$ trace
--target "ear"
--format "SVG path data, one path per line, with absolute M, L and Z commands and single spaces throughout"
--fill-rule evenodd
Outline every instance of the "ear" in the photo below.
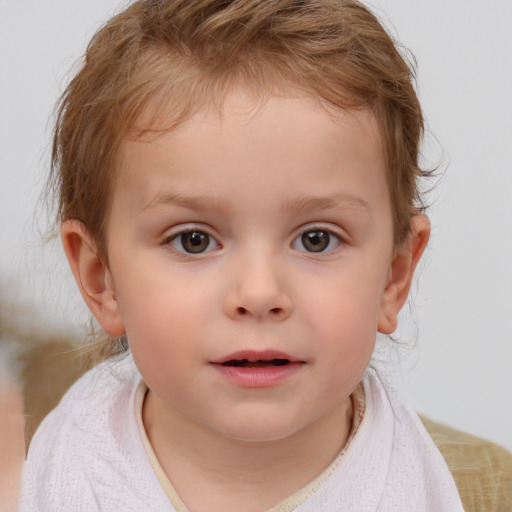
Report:
M 425 215 L 417 215 L 413 217 L 411 224 L 411 231 L 408 237 L 396 251 L 389 270 L 387 284 L 382 298 L 378 322 L 378 331 L 384 334 L 390 334 L 395 331 L 397 324 L 397 320 L 398 314 L 407 299 L 416 267 L 426 247 L 430 234 L 430 223 L 428 219 Z
M 68 220 L 62 223 L 60 232 L 64 249 L 73 274 L 84 299 L 96 319 L 102 327 L 110 336 L 117 337 L 125 333 L 124 325 L 116 296 L 114 283 L 108 266 L 98 253 L 92 236 L 82 222 L 74 220 Z

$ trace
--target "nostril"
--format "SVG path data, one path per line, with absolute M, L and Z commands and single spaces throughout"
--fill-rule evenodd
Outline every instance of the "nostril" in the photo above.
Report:
M 244 315 L 248 312 L 247 311 L 244 307 L 238 307 L 237 309 L 237 313 L 240 315 Z
M 280 314 L 281 312 L 281 308 L 279 308 L 275 307 L 277 308 L 273 308 L 269 311 L 273 314 Z

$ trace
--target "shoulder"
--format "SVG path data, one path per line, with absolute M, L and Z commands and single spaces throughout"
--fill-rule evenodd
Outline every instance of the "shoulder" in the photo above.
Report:
M 97 435 L 103 435 L 114 427 L 116 422 L 124 422 L 128 409 L 127 405 L 140 379 L 139 375 L 130 355 L 105 361 L 87 372 L 66 392 L 59 404 L 44 420 L 37 431 L 31 444 L 29 452 L 40 444 L 41 437 L 54 439 L 61 443 L 64 439 L 60 435 L 71 430 L 76 438 L 91 437 Z
M 380 470 L 382 485 L 379 501 L 381 508 L 388 510 L 403 510 L 447 512 L 462 512 L 463 508 L 456 485 L 442 456 L 423 426 L 414 410 L 401 398 L 394 385 L 371 368 L 363 379 L 366 402 L 365 412 L 360 426 L 361 436 L 358 446 L 364 445 L 358 452 L 362 453 L 370 451 L 373 459 L 365 464 L 375 476 L 375 461 L 380 460 Z
M 122 467 L 126 452 L 133 452 L 134 436 L 133 421 L 130 420 L 131 410 L 130 401 L 141 378 L 129 358 L 115 361 L 107 361 L 90 370 L 72 386 L 55 409 L 42 422 L 32 440 L 24 470 L 22 488 L 22 510 L 96 510 L 90 504 L 95 502 L 99 483 L 112 482 L 118 467 Z
M 466 512 L 510 512 L 512 508 L 512 454 L 502 447 L 491 442 L 441 424 L 424 417 L 420 416 L 424 426 L 444 458 L 452 474 L 460 494 Z

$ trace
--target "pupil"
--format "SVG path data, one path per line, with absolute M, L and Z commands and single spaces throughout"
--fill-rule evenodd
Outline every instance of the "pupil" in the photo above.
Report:
M 315 252 L 319 252 L 323 251 L 328 247 L 330 239 L 329 233 L 326 231 L 319 230 L 315 231 L 311 231 L 307 232 L 302 235 L 302 241 L 305 247 L 308 251 Z
M 204 251 L 208 247 L 209 241 L 209 235 L 201 232 L 194 231 L 194 232 L 185 233 L 181 235 L 182 244 L 184 248 L 187 252 L 194 253 L 199 253 Z

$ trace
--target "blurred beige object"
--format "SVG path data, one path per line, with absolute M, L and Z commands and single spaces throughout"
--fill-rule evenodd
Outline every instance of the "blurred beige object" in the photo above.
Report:
M 25 440 L 27 448 L 36 429 L 44 418 L 59 402 L 65 392 L 92 364 L 79 348 L 77 336 L 47 324 L 34 307 L 11 303 L 3 295 L 0 299 L 0 359 L 3 354 L 5 379 L 18 381 L 23 396 L 25 421 Z
M 9 382 L 1 381 L 4 375 L 0 375 L 0 512 L 14 512 L 17 508 L 21 471 L 25 455 L 23 410 L 22 397 L 16 386 Z M 5 373 L 2 369 L 0 366 L 0 372 Z
M 88 361 L 72 341 L 64 338 L 45 339 L 26 347 L 18 356 L 18 360 L 21 364 L 20 370 L 25 406 L 25 416 L 26 424 L 25 433 L 27 446 L 40 423 L 51 410 L 56 407 L 64 394 L 68 389 L 89 367 Z
M 23 404 L 22 394 L 18 382 L 17 367 L 15 363 L 17 354 L 15 344 L 11 343 L 7 333 L 5 318 L 9 315 L 5 305 L 0 300 L 0 512 L 13 512 L 17 510 L 17 504 L 22 466 L 25 458 L 24 427 Z
M 433 440 L 442 454 L 453 476 L 466 512 L 512 512 L 512 454 L 499 445 L 433 421 L 421 416 L 422 421 Z

